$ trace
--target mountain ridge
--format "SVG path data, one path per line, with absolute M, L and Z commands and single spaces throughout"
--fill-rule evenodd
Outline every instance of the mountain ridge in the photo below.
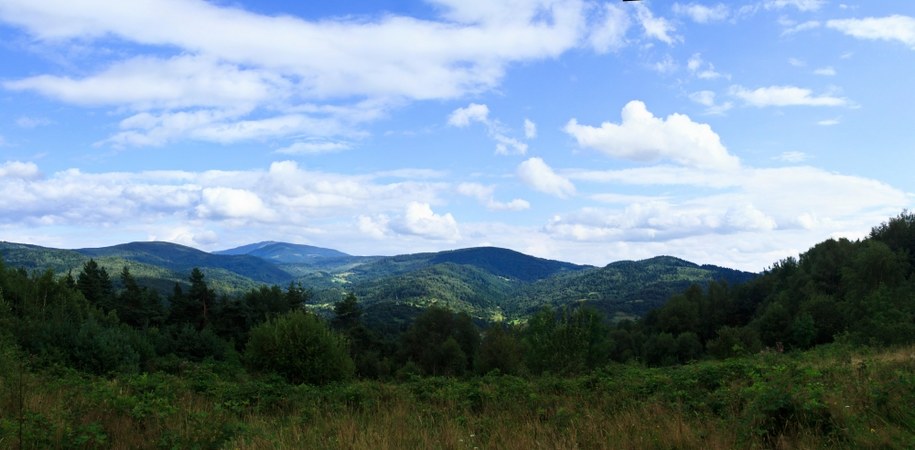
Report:
M 658 256 L 639 261 L 614 261 L 601 268 L 536 257 L 512 250 L 495 247 L 479 247 L 389 256 L 353 256 L 332 249 L 272 241 L 266 241 L 212 253 L 179 244 L 154 242 L 133 242 L 106 247 L 66 250 L 23 244 L 0 242 L 0 258 L 15 266 L 41 270 L 49 268 L 59 273 L 76 270 L 89 258 L 95 258 L 114 275 L 125 265 L 141 272 L 150 286 L 162 291 L 177 282 L 185 282 L 192 267 L 203 269 L 209 283 L 223 293 L 234 294 L 262 285 L 279 285 L 298 281 L 315 293 L 311 307 L 328 312 L 348 292 L 355 292 L 362 303 L 371 310 L 417 311 L 432 304 L 440 304 L 485 320 L 511 319 L 524 317 L 541 308 L 587 303 L 618 319 L 637 317 L 662 304 L 673 294 L 693 284 L 721 280 L 739 282 L 751 279 L 755 274 L 709 265 L 701 265 L 671 256 Z

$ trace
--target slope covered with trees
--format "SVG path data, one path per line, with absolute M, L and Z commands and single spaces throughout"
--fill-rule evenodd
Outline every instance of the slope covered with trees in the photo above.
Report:
M 874 228 L 867 240 L 826 240 L 796 258 L 783 259 L 760 276 L 740 284 L 719 281 L 689 286 L 639 320 L 614 322 L 586 302 L 541 307 L 524 324 L 480 323 L 467 313 L 431 305 L 401 327 L 375 327 L 365 313 L 372 308 L 393 303 L 368 304 L 352 293 L 334 304 L 328 320 L 308 311 L 312 293 L 300 284 L 261 286 L 233 296 L 215 291 L 202 270 L 194 268 L 165 295 L 137 283 L 129 266 L 114 275 L 91 258 L 71 275 L 13 268 L 0 261 L 0 442 L 15 442 L 20 447 L 245 447 L 263 441 L 255 448 L 303 445 L 330 447 L 340 444 L 326 433 L 353 439 L 368 438 L 355 430 L 392 429 L 387 414 L 415 426 L 399 428 L 399 445 L 431 442 L 419 424 L 446 424 L 454 429 L 434 431 L 436 440 L 448 440 L 454 430 L 472 429 L 463 436 L 490 444 L 530 442 L 529 433 L 581 446 L 602 446 L 615 441 L 603 432 L 610 416 L 628 443 L 675 447 L 905 447 L 915 444 L 915 413 L 910 407 L 915 394 L 915 215 L 906 212 Z M 672 282 L 701 267 L 663 258 L 649 261 Z M 443 267 L 479 275 L 483 269 L 448 262 L 428 267 L 431 272 Z M 266 424 L 289 431 L 289 436 L 266 433 Z

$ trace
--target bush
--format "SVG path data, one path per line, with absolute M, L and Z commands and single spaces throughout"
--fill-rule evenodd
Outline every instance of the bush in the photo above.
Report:
M 346 341 L 313 314 L 298 310 L 284 314 L 252 328 L 245 352 L 245 359 L 250 366 L 257 370 L 276 372 L 292 383 L 302 383 L 321 384 L 350 378 L 354 372 L 354 364 L 348 353 Z

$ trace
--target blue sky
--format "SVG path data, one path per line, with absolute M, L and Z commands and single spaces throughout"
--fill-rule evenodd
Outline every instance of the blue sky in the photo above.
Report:
M 73 248 L 162 239 L 212 251 L 269 239 L 331 247 L 353 254 L 392 254 L 494 245 L 544 257 L 597 265 L 661 255 L 756 271 L 830 237 L 862 238 L 873 226 L 913 206 L 915 88 L 915 3 L 906 1 L 766 0 L 727 2 L 516 0 L 342 1 L 338 2 L 155 0 L 125 2 L 0 0 L 0 240 Z

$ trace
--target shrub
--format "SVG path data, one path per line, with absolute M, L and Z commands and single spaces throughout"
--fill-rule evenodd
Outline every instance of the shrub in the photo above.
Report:
M 350 378 L 354 371 L 354 364 L 347 351 L 347 343 L 341 336 L 329 329 L 327 325 L 314 315 L 300 310 L 296 310 L 269 320 L 252 329 L 245 351 L 245 359 L 250 366 L 257 370 L 276 372 L 292 383 L 302 383 L 321 384 Z

